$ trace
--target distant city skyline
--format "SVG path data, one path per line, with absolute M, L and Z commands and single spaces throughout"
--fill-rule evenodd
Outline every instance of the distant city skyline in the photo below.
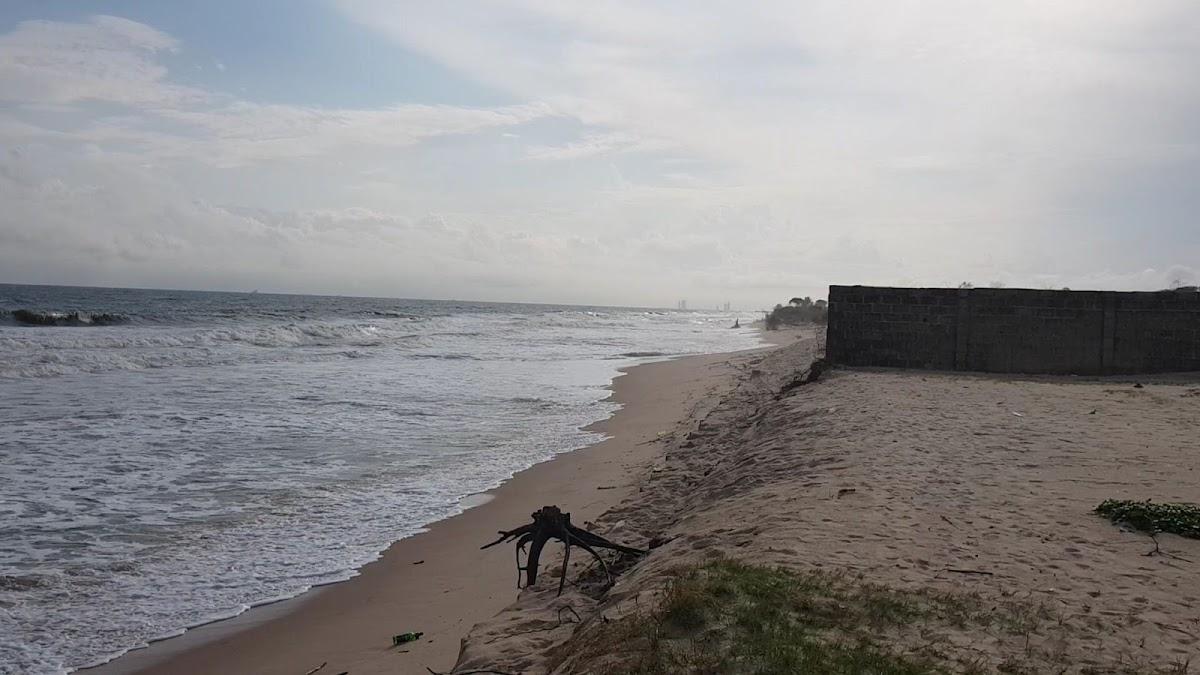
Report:
M 906 3 L 758 3 L 753 7 L 674 2 L 577 5 L 536 0 L 454 3 L 359 0 L 172 3 L 137 0 L 13 0 L 0 10 L 0 282 L 199 289 L 670 307 L 681 299 L 765 308 L 797 295 L 823 297 L 828 284 L 955 286 L 964 281 L 1013 287 L 1151 290 L 1200 282 L 1200 82 L 1200 5 L 1182 0 L 969 4 L 940 0 Z

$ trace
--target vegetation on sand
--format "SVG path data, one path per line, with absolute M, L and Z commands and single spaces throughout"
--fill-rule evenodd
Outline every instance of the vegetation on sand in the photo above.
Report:
M 797 325 L 809 323 L 815 323 L 822 324 L 827 322 L 828 309 L 827 302 L 821 299 L 815 301 L 806 296 L 802 298 L 798 297 L 792 298 L 787 305 L 777 305 L 765 318 L 765 325 L 768 330 L 774 330 L 783 325 Z
M 1043 606 L 1014 601 L 986 602 L 975 594 L 899 589 L 869 582 L 855 575 L 818 571 L 800 572 L 749 565 L 721 559 L 699 567 L 678 570 L 656 609 L 605 623 L 571 650 L 574 657 L 595 667 L 595 657 L 619 655 L 609 672 L 645 675 L 673 673 L 793 673 L 904 675 L 923 673 L 986 672 L 981 665 L 931 637 L 942 632 L 974 626 L 1012 635 L 1028 635 L 1055 617 Z
M 1103 501 L 1095 511 L 1115 523 L 1124 524 L 1151 534 L 1170 533 L 1185 537 L 1200 539 L 1200 505 L 1188 503 L 1156 503 L 1149 501 L 1116 500 L 1111 499 Z

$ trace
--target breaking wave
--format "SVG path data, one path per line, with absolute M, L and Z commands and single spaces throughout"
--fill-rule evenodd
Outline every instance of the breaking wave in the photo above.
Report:
M 97 313 L 91 313 L 76 311 L 67 312 L 47 311 L 38 311 L 23 309 L 14 310 L 0 310 L 0 323 L 13 325 L 49 327 L 71 327 L 110 326 L 130 323 L 131 318 L 123 314 L 103 312 Z
M 620 368 L 642 356 L 729 351 L 759 344 L 753 330 L 730 331 L 733 315 L 607 309 L 260 294 L 16 286 L 0 284 L 0 666 L 3 673 L 63 673 L 204 622 L 351 575 L 395 540 L 462 509 L 462 496 L 482 492 L 532 464 L 601 438 L 582 429 L 615 411 L 609 386 Z

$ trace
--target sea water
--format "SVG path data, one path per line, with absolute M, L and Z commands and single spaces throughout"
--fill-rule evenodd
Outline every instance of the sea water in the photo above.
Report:
M 665 356 L 744 349 L 760 345 L 754 329 L 732 329 L 736 313 L 308 296 L 0 285 L 0 673 L 60 673 L 102 662 L 148 641 L 350 576 L 392 542 L 459 511 L 464 497 L 490 488 L 532 464 L 599 440 L 580 428 L 613 414 L 617 405 L 605 400 L 618 368 Z

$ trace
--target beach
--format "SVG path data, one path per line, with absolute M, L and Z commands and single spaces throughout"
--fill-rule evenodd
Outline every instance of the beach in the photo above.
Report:
M 206 624 L 243 627 L 293 607 L 287 600 L 350 578 L 390 546 L 487 498 L 487 493 L 529 466 L 596 443 L 605 433 L 586 428 L 618 411 L 610 386 L 623 368 L 684 355 L 734 352 L 763 345 L 755 328 L 730 329 L 739 317 L 732 313 L 343 297 L 8 285 L 0 286 L 0 425 L 6 429 L 0 447 L 0 673 L 62 673 L 111 661 L 123 653 Z M 190 630 L 188 640 L 212 630 Z
M 474 624 L 492 617 L 516 598 L 516 571 L 509 547 L 478 550 L 499 531 L 527 523 L 531 511 L 552 503 L 571 511 L 575 522 L 584 524 L 635 494 L 633 482 L 660 453 L 660 437 L 699 413 L 734 382 L 734 362 L 753 352 L 686 357 L 631 367 L 613 382 L 611 399 L 622 406 L 613 417 L 590 428 L 610 438 L 523 471 L 497 489 L 476 498 L 476 507 L 430 526 L 427 531 L 393 544 L 378 561 L 366 565 L 354 579 L 313 590 L 292 600 L 257 608 L 231 620 L 210 624 L 128 654 L 104 666 L 84 671 L 94 675 L 121 673 L 211 673 L 216 672 L 303 673 L 326 662 L 329 673 L 415 673 L 450 669 L 459 653 L 460 641 Z M 392 635 L 419 630 L 423 638 L 399 648 L 392 647 Z M 789 341 L 796 335 L 784 334 L 776 338 Z
M 1144 379 L 994 376 L 920 371 L 835 369 L 808 384 L 796 384 L 814 353 L 802 342 L 747 361 L 732 394 L 666 442 L 660 465 L 640 479 L 641 493 L 599 520 L 602 533 L 625 542 L 665 541 L 605 591 L 570 592 L 557 599 L 550 584 L 524 592 L 517 604 L 471 632 L 459 668 L 531 673 L 603 672 L 625 662 L 642 647 L 629 628 L 666 600 L 681 570 L 725 559 L 803 574 L 819 574 L 878 593 L 936 599 L 940 610 L 910 615 L 911 623 L 858 635 L 898 658 L 931 658 L 951 672 L 1183 673 L 1200 646 L 1200 602 L 1195 583 L 1200 541 L 1162 533 L 1156 537 L 1111 523 L 1093 512 L 1105 498 L 1194 503 L 1200 499 L 1200 457 L 1196 445 L 1200 392 L 1195 375 Z M 568 605 L 582 620 L 556 627 L 554 617 Z M 961 608 L 970 619 L 939 624 L 946 607 Z
M 1195 675 L 1200 666 L 1200 81 L 1200 2 L 835 3 L 603 2 L 169 2 L 8 0 L 0 5 L 0 623 L 0 675 Z
M 837 369 L 810 375 L 822 347 L 814 330 L 767 334 L 782 347 L 686 358 L 633 367 L 612 385 L 622 410 L 598 426 L 610 439 L 533 467 L 491 492 L 487 502 L 397 543 L 354 579 L 153 645 L 89 673 L 303 673 L 326 663 L 321 672 L 380 673 L 465 672 L 584 673 L 609 671 L 629 657 L 629 644 L 596 653 L 604 633 L 659 604 L 681 568 L 725 560 L 800 573 L 827 573 L 904 593 L 921 593 L 1007 614 L 995 623 L 910 626 L 883 634 L 887 649 L 901 655 L 935 653 L 952 672 L 1177 672 L 1200 653 L 1200 598 L 1194 590 L 1200 541 L 1167 534 L 1149 535 L 1102 520 L 1093 510 L 1104 499 L 1200 502 L 1200 455 L 1196 451 L 1200 383 L 1186 374 L 1146 379 L 1021 377 L 878 369 Z M 548 546 L 538 585 L 518 592 L 511 547 L 478 550 L 499 531 L 527 523 L 531 511 L 551 503 L 572 511 L 573 521 L 620 543 L 652 549 L 607 586 L 584 554 L 572 556 L 565 593 L 557 595 L 560 547 Z M 391 635 L 422 630 L 423 639 L 393 648 Z

